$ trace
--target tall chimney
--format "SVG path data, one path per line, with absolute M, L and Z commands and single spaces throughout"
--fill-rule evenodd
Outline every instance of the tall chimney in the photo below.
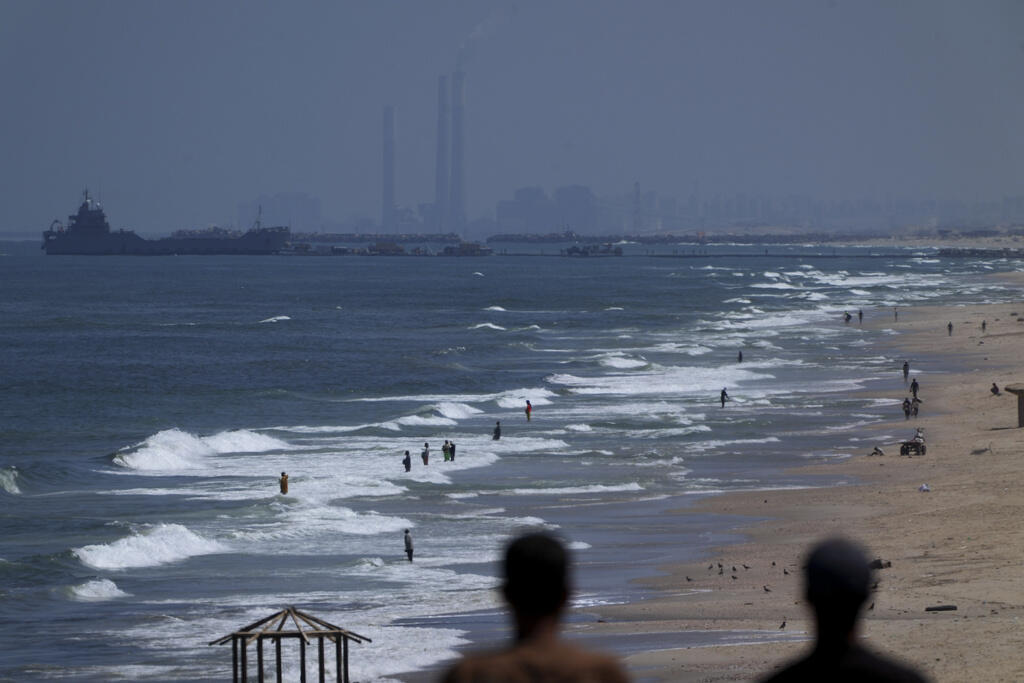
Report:
M 462 233 L 466 223 L 465 166 L 464 129 L 465 123 L 464 88 L 465 74 L 462 70 L 456 70 L 452 76 L 452 145 L 450 199 L 449 207 L 450 225 L 456 231 Z
M 382 121 L 382 187 L 381 210 L 381 226 L 383 232 L 395 229 L 395 176 L 396 154 L 395 129 L 396 115 L 395 106 L 388 105 L 384 107 Z
M 447 76 L 441 75 L 438 79 L 438 107 L 435 198 L 435 223 L 439 232 L 444 232 L 448 222 L 449 181 L 449 104 L 448 99 Z

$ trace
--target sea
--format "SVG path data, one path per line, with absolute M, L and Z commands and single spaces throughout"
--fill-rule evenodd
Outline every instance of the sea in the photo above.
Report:
M 499 255 L 478 258 L 324 256 L 46 257 L 35 243 L 0 242 L 0 681 L 223 681 L 231 675 L 231 646 L 208 643 L 291 605 L 371 640 L 350 646 L 353 681 L 428 679 L 462 650 L 496 644 L 509 635 L 497 590 L 502 548 L 515 533 L 543 528 L 563 537 L 575 558 L 573 621 L 586 621 L 604 605 L 657 598 L 639 579 L 657 576 L 667 564 L 704 558 L 712 547 L 740 540 L 741 519 L 693 511 L 693 502 L 721 492 L 844 485 L 842 476 L 793 474 L 792 467 L 866 454 L 879 439 L 909 436 L 878 424 L 902 414 L 892 388 L 903 383 L 895 342 L 914 305 L 1014 301 L 1020 290 L 993 275 L 1024 268 L 1022 261 L 942 258 L 933 249 L 739 245 L 653 247 L 625 244 L 623 257 L 560 258 L 557 245 L 507 245 Z M 723 638 L 729 634 L 662 634 L 664 647 Z M 286 680 L 298 680 L 297 644 L 284 646 Z M 943 372 L 940 362 L 910 358 L 914 375 Z M 639 645 L 626 638 L 601 643 L 621 655 Z M 414 562 L 404 557 L 403 530 L 415 539 Z M 443 441 L 456 442 L 456 461 L 443 461 Z M 279 493 L 280 472 L 289 474 L 289 493 Z M 413 456 L 410 473 L 401 464 L 405 450 Z M 429 442 L 429 465 L 419 456 Z

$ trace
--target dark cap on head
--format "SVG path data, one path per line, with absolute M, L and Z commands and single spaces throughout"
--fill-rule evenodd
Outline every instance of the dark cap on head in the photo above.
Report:
M 536 616 L 553 614 L 559 611 L 566 601 L 570 592 L 569 577 L 569 558 L 567 550 L 560 541 L 548 533 L 538 532 L 521 536 L 512 541 L 506 549 L 504 568 L 505 577 L 504 594 L 511 606 L 521 614 Z
M 852 542 L 841 538 L 834 538 L 822 542 L 815 547 L 808 558 L 805 569 L 806 575 L 806 595 L 811 604 L 834 603 L 839 602 L 858 606 L 868 598 L 871 579 L 871 572 L 866 555 L 860 547 Z
M 287 476 L 285 472 L 283 471 L 282 470 L 281 475 L 282 477 Z

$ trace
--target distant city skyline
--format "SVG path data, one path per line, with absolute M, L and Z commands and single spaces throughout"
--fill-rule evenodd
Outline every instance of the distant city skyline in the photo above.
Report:
M 453 89 L 456 67 L 465 69 L 465 218 L 470 230 L 547 215 L 540 199 L 534 215 L 517 205 L 516 192 L 539 187 L 556 207 L 560 188 L 588 188 L 599 207 L 594 219 L 634 227 L 633 183 L 655 202 L 640 213 L 647 230 L 680 217 L 681 223 L 773 220 L 789 216 L 840 228 L 845 219 L 883 225 L 895 213 L 913 220 L 1019 220 L 1024 192 L 1024 4 L 1007 1 L 907 1 L 662 2 L 449 0 L 427 3 L 398 0 L 358 4 L 243 2 L 144 4 L 123 0 L 44 3 L 10 0 L 0 5 L 0 84 L 8 105 L 0 113 L 6 163 L 0 169 L 0 236 L 30 237 L 73 212 L 83 186 L 106 203 L 112 224 L 152 235 L 215 224 L 247 227 L 239 207 L 273 196 L 306 197 L 318 208 L 300 211 L 302 222 L 318 214 L 323 225 L 380 224 L 385 210 L 383 108 L 394 107 L 394 226 L 426 221 L 437 199 L 439 76 Z M 535 225 L 530 231 L 545 232 L 560 225 Z M 591 214 L 580 204 L 575 219 Z

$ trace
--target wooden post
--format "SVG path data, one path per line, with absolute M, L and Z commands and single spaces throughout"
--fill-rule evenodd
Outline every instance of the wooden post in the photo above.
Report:
M 1009 392 L 1017 395 L 1017 400 L 1018 428 L 1024 427 L 1024 386 L 1016 385 L 1011 386 L 1005 386 L 1004 389 Z
M 241 639 L 241 683 L 247 683 L 247 645 L 244 639 Z
M 264 663 L 263 642 L 263 638 L 259 637 L 257 640 L 258 672 L 258 683 L 264 683 Z
M 305 639 L 300 636 L 299 638 L 300 650 L 300 683 L 306 683 L 306 649 L 305 645 L 306 643 Z
M 318 649 L 319 671 L 319 683 L 325 683 L 325 667 L 324 644 L 323 637 L 322 635 L 318 637 Z
M 343 659 L 344 679 L 344 683 L 350 683 L 349 676 L 348 658 L 349 650 L 349 645 L 348 638 L 344 638 L 343 649 Z
M 282 683 L 282 669 L 281 646 L 281 637 L 275 638 L 276 662 L 276 671 L 277 683 Z
M 232 654 L 233 676 L 233 683 L 238 683 L 239 670 L 238 651 L 238 636 L 232 636 Z
M 336 635 L 335 640 L 335 653 L 336 675 L 337 683 L 343 683 L 342 661 L 341 656 L 341 643 L 342 639 L 341 635 Z

